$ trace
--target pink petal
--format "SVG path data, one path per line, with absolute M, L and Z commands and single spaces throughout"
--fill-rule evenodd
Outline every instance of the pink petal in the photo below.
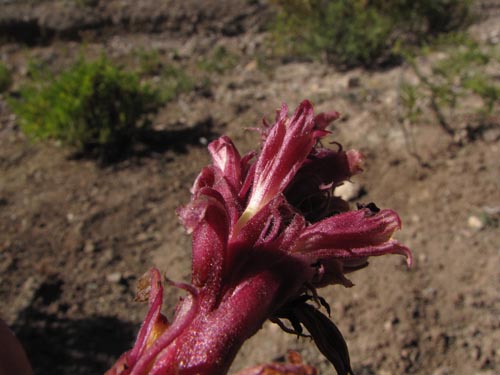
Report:
M 399 217 L 395 211 L 386 209 L 376 213 L 367 208 L 338 214 L 311 225 L 305 229 L 298 239 L 294 247 L 296 251 L 304 252 L 308 252 L 320 249 L 348 249 L 359 248 L 377 245 L 385 242 L 389 240 L 395 231 L 401 228 L 401 222 Z
M 223 199 L 218 192 L 210 188 L 205 188 L 199 191 L 199 197 L 186 206 L 178 210 L 178 213 L 186 227 L 191 230 L 193 234 L 192 245 L 192 283 L 198 287 L 205 287 L 210 290 L 215 291 L 219 289 L 226 255 L 226 251 L 229 231 L 229 219 L 227 214 L 227 210 L 223 203 Z
M 270 130 L 256 164 L 252 190 L 246 210 L 241 219 L 240 227 L 254 214 L 278 194 L 283 191 L 295 175 L 310 152 L 316 141 L 313 134 L 315 124 L 313 110 L 311 103 L 304 100 L 297 109 L 291 119 L 287 119 L 285 115 L 287 107 L 283 106 L 276 123 Z
M 224 176 L 235 191 L 239 191 L 241 187 L 241 170 L 240 166 L 241 158 L 239 153 L 229 137 L 223 136 L 209 144 L 208 148 L 212 156 L 214 165 L 220 170 L 222 175 Z

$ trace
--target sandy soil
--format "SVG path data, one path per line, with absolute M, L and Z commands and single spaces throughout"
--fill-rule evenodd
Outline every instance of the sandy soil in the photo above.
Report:
M 370 267 L 353 275 L 354 288 L 330 287 L 320 293 L 332 304 L 332 315 L 348 342 L 354 369 L 358 375 L 422 374 L 492 375 L 500 372 L 500 216 L 500 124 L 498 107 L 489 127 L 466 133 L 459 143 L 452 141 L 431 118 L 413 127 L 410 139 L 399 122 L 398 83 L 402 75 L 411 74 L 402 66 L 386 70 L 341 72 L 319 63 L 262 61 L 262 44 L 268 8 L 259 2 L 235 1 L 186 2 L 109 0 L 88 8 L 57 1 L 0 3 L 0 59 L 16 72 L 12 95 L 25 78 L 29 59 L 38 59 L 59 70 L 80 53 L 83 41 L 86 55 L 93 56 L 104 50 L 113 58 L 134 67 L 134 50 L 156 48 L 165 62 L 175 56 L 185 67 L 193 66 L 216 46 L 223 46 L 238 56 L 238 65 L 220 74 L 214 72 L 209 92 L 197 90 L 162 108 L 153 121 L 155 128 L 168 133 L 163 147 L 140 151 L 113 165 L 99 166 L 92 160 L 74 159 L 68 151 L 52 143 L 31 143 L 19 130 L 4 97 L 0 97 L 0 316 L 12 327 L 24 345 L 37 374 L 98 374 L 104 372 L 124 350 L 130 347 L 147 307 L 133 301 L 136 280 L 151 266 L 157 266 L 173 280 L 190 280 L 190 242 L 175 214 L 175 208 L 189 199 L 188 190 L 201 167 L 209 162 L 205 142 L 228 133 L 243 152 L 255 147 L 259 137 L 247 128 L 258 126 L 263 116 L 271 120 L 282 101 L 294 107 L 304 98 L 312 99 L 318 111 L 335 109 L 344 114 L 330 138 L 367 155 L 366 171 L 354 180 L 362 189 L 351 199 L 398 210 L 405 226 L 396 236 L 414 251 L 415 265 L 408 271 L 399 256 L 372 260 Z M 244 346 L 232 370 L 282 357 L 289 348 L 300 352 L 307 363 L 317 366 L 323 374 L 335 373 L 310 342 L 281 332 L 276 325 L 268 324 Z M 498 12 L 472 28 L 477 35 L 499 31 Z M 179 296 L 177 290 L 166 290 L 166 306 L 173 308 Z M 465 113 L 457 117 L 454 126 L 466 129 L 472 117 Z M 408 141 L 415 142 L 422 164 L 408 153 Z

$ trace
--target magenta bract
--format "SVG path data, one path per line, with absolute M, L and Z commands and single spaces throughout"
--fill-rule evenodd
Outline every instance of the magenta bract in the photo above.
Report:
M 398 216 L 393 210 L 380 210 L 372 203 L 351 212 L 347 203 L 333 195 L 335 188 L 361 170 L 363 156 L 355 150 L 345 151 L 336 143 L 335 150 L 322 147 L 320 140 L 329 133 L 325 127 L 339 116 L 336 112 L 315 115 L 310 101 L 303 101 L 290 118 L 286 104 L 278 111 L 274 126 L 265 125 L 261 132 L 263 143 L 260 150 L 241 156 L 230 139 L 224 136 L 208 145 L 213 162 L 201 171 L 193 186 L 191 202 L 177 211 L 188 232 L 192 234 L 192 285 L 174 284 L 187 290 L 188 294 L 177 306 L 175 317 L 169 326 L 161 312 L 162 289 L 158 270 L 150 270 L 151 291 L 149 295 L 150 309 L 133 348 L 122 356 L 108 374 L 189 374 L 218 375 L 225 374 L 243 342 L 257 332 L 266 319 L 271 319 L 286 330 L 302 335 L 302 327 L 306 328 L 320 350 L 332 363 L 339 374 L 351 373 L 347 347 L 338 329 L 317 307 L 329 307 L 315 289 L 330 284 L 353 285 L 344 274 L 366 266 L 368 257 L 389 254 L 402 254 L 411 265 L 411 251 L 391 237 L 402 226 Z M 283 319 L 288 320 L 293 328 L 284 325 Z

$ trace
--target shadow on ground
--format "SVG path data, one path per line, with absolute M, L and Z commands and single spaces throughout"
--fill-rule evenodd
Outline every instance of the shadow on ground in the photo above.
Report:
M 142 129 L 131 137 L 127 137 L 112 144 L 106 146 L 89 144 L 84 150 L 71 154 L 70 159 L 78 160 L 85 159 L 97 160 L 99 165 L 103 166 L 107 166 L 121 162 L 128 159 L 151 157 L 156 154 L 162 154 L 169 150 L 179 154 L 187 153 L 189 146 L 200 146 L 205 147 L 206 143 L 214 139 L 218 136 L 213 130 L 213 121 L 211 116 L 188 127 L 181 124 L 173 129 L 164 130 L 148 129 Z
M 91 375 L 104 373 L 122 353 L 131 348 L 138 327 L 133 324 L 121 321 L 113 317 L 93 317 L 85 319 L 59 319 L 54 315 L 32 311 L 25 311 L 22 324 L 16 323 L 13 328 L 25 348 L 35 373 L 39 375 L 70 374 L 79 375 Z

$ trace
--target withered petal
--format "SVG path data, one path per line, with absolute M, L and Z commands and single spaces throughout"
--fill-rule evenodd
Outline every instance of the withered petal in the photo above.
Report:
M 320 352 L 330 361 L 335 368 L 338 375 L 344 375 L 353 374 L 350 363 L 348 348 L 346 343 L 340 331 L 332 321 L 317 309 L 311 305 L 305 302 L 294 307 L 294 313 L 303 325 L 307 328 Z

